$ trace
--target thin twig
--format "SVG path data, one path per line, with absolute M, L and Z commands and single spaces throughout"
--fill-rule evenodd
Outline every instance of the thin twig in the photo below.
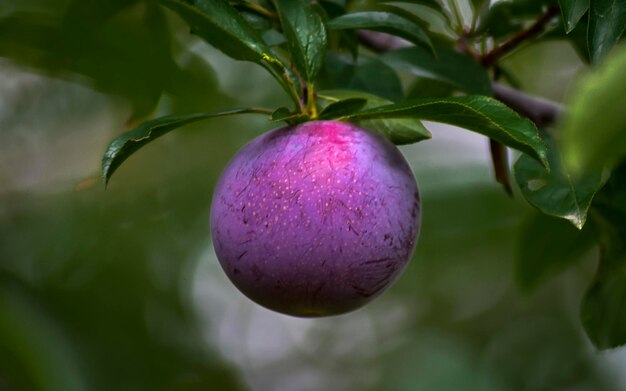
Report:
M 540 34 L 544 31 L 546 26 L 553 18 L 559 14 L 560 10 L 559 5 L 551 5 L 543 15 L 534 22 L 531 26 L 524 30 L 521 30 L 510 39 L 499 45 L 482 57 L 481 61 L 484 66 L 491 66 L 502 57 L 512 51 L 524 42 Z

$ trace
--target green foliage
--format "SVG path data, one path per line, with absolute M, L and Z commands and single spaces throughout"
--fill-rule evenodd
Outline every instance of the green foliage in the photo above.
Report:
M 321 18 L 314 10 L 311 6 L 309 1 L 303 0 L 273 0 L 279 13 L 282 27 L 287 40 L 289 49 L 296 67 L 304 79 L 309 83 L 313 83 L 318 73 L 322 67 L 326 49 L 327 39 L 325 28 Z
M 622 163 L 614 172 L 611 178 L 596 198 L 593 207 L 594 217 L 599 227 L 599 242 L 601 249 L 601 257 L 596 276 L 591 286 L 584 297 L 581 308 L 581 319 L 588 336 L 598 349 L 614 348 L 626 344 L 626 315 L 624 308 L 626 300 L 626 165 Z
M 181 0 L 161 0 L 162 4 L 178 13 L 190 26 L 193 32 L 199 35 L 212 45 L 234 59 L 254 62 L 266 68 L 285 90 L 296 104 L 298 103 L 297 82 L 284 64 L 265 43 L 259 33 L 225 0 L 196 0 L 189 2 Z
M 475 61 L 450 48 L 435 48 L 436 58 L 431 57 L 424 49 L 413 47 L 389 51 L 381 56 L 382 60 L 393 67 L 423 78 L 441 81 L 458 90 L 471 94 L 492 95 L 490 80 L 486 70 Z
M 326 69 L 325 69 L 327 80 L 321 83 L 322 88 L 327 89 L 340 89 L 359 90 L 374 95 L 379 96 L 394 102 L 403 100 L 403 95 L 402 84 L 396 72 L 389 66 L 376 57 L 362 55 L 355 60 L 349 56 L 340 54 L 330 53 L 326 60 Z
M 320 113 L 318 118 L 321 120 L 327 120 L 340 118 L 344 116 L 344 115 L 348 115 L 363 108 L 367 104 L 368 100 L 363 98 L 350 98 L 342 100 L 331 103 L 324 108 Z
M 570 99 L 570 111 L 563 122 L 561 130 L 561 141 L 566 166 L 575 176 L 601 170 L 606 166 L 614 165 L 622 156 L 626 155 L 626 119 L 623 108 L 622 100 L 626 85 L 626 76 L 623 71 L 626 66 L 626 50 L 618 50 L 590 74 L 582 79 L 575 88 Z
M 467 378 L 475 388 L 602 389 L 601 382 L 572 384 L 595 379 L 585 342 L 580 340 L 581 325 L 598 350 L 626 345 L 626 165 L 626 121 L 622 96 L 626 88 L 626 52 L 621 42 L 626 25 L 626 2 L 614 0 L 401 1 L 281 0 L 15 0 L 0 8 L 0 58 L 7 63 L 123 98 L 119 106 L 129 104 L 125 118 L 116 124 L 140 124 L 112 141 L 101 164 L 105 183 L 132 154 L 166 133 L 197 121 L 241 113 L 262 113 L 268 119 L 247 127 L 231 123 L 227 129 L 247 129 L 243 132 L 189 132 L 182 137 L 209 137 L 202 143 L 188 143 L 203 159 L 184 179 L 167 164 L 182 154 L 175 151 L 157 170 L 153 161 L 142 172 L 162 176 L 158 191 L 132 188 L 136 193 L 88 198 L 74 192 L 62 200 L 3 189 L 13 172 L 0 161 L 0 311 L 0 389 L 7 385 L 25 389 L 86 389 L 106 378 L 99 389 L 129 389 L 234 387 L 231 371 L 182 352 L 194 343 L 155 338 L 159 332 L 169 335 L 190 320 L 180 307 L 180 281 L 171 283 L 167 321 L 149 322 L 145 303 L 161 302 L 169 288 L 147 281 L 163 269 L 180 267 L 170 274 L 178 279 L 189 265 L 180 266 L 177 260 L 192 256 L 206 237 L 206 203 L 221 164 L 259 128 L 317 120 L 351 121 L 403 146 L 432 138 L 422 119 L 455 125 L 522 152 L 513 169 L 521 196 L 511 201 L 483 183 L 471 188 L 473 177 L 459 167 L 445 171 L 453 156 L 427 149 L 405 149 L 418 172 L 428 208 L 424 236 L 417 255 L 426 259 L 408 281 L 407 296 L 429 305 L 410 307 L 422 322 L 449 322 L 449 333 L 458 332 L 460 321 L 479 324 L 476 340 L 461 349 L 432 344 L 425 352 L 443 352 L 432 361 L 411 350 L 416 371 L 390 369 L 384 373 L 400 383 L 397 388 L 458 389 Z M 539 131 L 519 104 L 493 94 L 493 82 L 506 83 L 519 90 L 533 90 L 520 68 L 545 81 L 543 58 L 520 60 L 519 68 L 500 63 L 509 54 L 555 38 L 573 45 L 582 59 L 568 79 L 574 82 L 562 118 Z M 580 307 L 580 324 L 570 324 L 571 314 L 562 308 L 541 313 L 562 318 L 555 329 L 521 313 L 543 310 L 542 284 L 559 298 L 549 297 L 552 306 L 575 307 L 578 303 L 560 303 L 560 296 L 578 297 L 589 276 L 586 263 L 599 247 L 600 265 Z M 271 89 L 265 79 L 224 92 L 253 76 L 244 73 L 221 77 L 241 65 L 230 60 L 249 62 L 265 69 L 287 96 L 271 97 L 272 109 L 234 109 L 214 112 L 215 107 L 256 106 L 254 95 Z M 513 303 L 486 305 L 505 286 L 506 258 L 515 252 L 514 276 L 521 291 L 534 291 L 539 303 L 521 312 Z M 9 129 L 4 114 L 28 124 L 28 99 L 17 95 L 14 113 L 0 113 L 0 127 Z M 487 264 L 494 281 L 486 288 L 472 278 L 480 262 L 493 258 L 499 261 Z M 503 146 L 494 153 L 497 180 L 508 174 L 507 150 Z M 537 209 L 522 225 L 528 203 Z M 60 139 L 83 144 L 82 134 Z M 510 239 L 520 228 L 516 253 Z M 194 45 L 200 38 L 217 51 Z M 564 271 L 564 285 L 550 278 Z M 433 191 L 435 182 L 456 185 Z M 516 332 L 502 332 L 510 319 Z M 544 368 L 558 368 L 565 381 Z M 101 308 L 111 308 L 111 319 L 101 313 Z M 131 159 L 128 173 L 141 163 Z M 423 367 L 434 369 L 414 376 Z M 168 244 L 176 233 L 180 242 Z M 455 291 L 462 300 L 451 300 Z
M 408 40 L 424 48 L 434 54 L 434 50 L 429 37 L 419 26 L 403 17 L 387 12 L 357 12 L 344 15 L 332 20 L 326 23 L 329 29 L 365 29 L 393 34 Z
M 589 0 L 559 0 L 564 24 L 566 33 L 570 33 L 576 26 L 580 20 L 589 8 Z
M 573 177 L 563 165 L 560 154 L 553 140 L 545 140 L 547 147 L 550 170 L 546 170 L 541 164 L 525 155 L 521 156 L 515 164 L 515 177 L 524 197 L 534 206 L 547 215 L 566 219 L 579 229 L 585 224 L 589 207 L 594 196 L 602 184 L 601 172 L 591 173 L 583 177 Z
M 410 118 L 376 118 L 378 119 L 360 120 L 353 121 L 364 128 L 381 133 L 392 142 L 398 145 L 410 144 L 431 138 L 431 134 L 418 119 Z M 325 109 L 336 103 L 348 101 L 354 101 L 358 99 L 366 99 L 366 105 L 352 111 L 353 113 L 359 109 L 370 109 L 391 104 L 392 102 L 386 99 L 360 91 L 350 90 L 325 90 L 318 93 L 319 97 L 329 102 Z M 350 114 L 344 112 L 342 115 Z
M 589 48 L 592 61 L 597 62 L 607 54 L 617 42 L 626 28 L 626 3 L 614 0 L 590 0 L 589 10 L 590 16 L 589 20 L 588 35 Z
M 595 243 L 595 227 L 588 223 L 584 228 L 578 229 L 574 227 L 566 221 L 540 213 L 534 213 L 524 225 L 520 234 L 515 266 L 515 276 L 519 286 L 526 291 L 533 290 L 549 278 L 565 270 L 581 260 L 582 255 L 588 252 Z
M 230 115 L 248 113 L 253 113 L 270 114 L 268 110 L 248 108 L 242 108 L 213 113 L 204 113 L 176 116 L 167 116 L 145 122 L 136 128 L 119 136 L 111 142 L 104 155 L 102 162 L 102 168 L 105 185 L 117 169 L 127 158 L 142 147 L 169 132 L 173 130 L 188 124 L 209 118 Z
M 459 97 L 428 99 L 418 100 L 384 106 L 356 113 L 347 118 L 357 120 L 383 118 L 404 118 L 409 117 L 445 123 L 471 130 L 489 137 L 503 144 L 528 154 L 546 167 L 549 167 L 546 147 L 539 136 L 537 128 L 531 121 L 523 118 L 503 104 L 493 99 L 482 96 L 464 96 Z

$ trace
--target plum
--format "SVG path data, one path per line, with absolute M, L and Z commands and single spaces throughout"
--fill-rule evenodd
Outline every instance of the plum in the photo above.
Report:
M 211 208 L 211 230 L 216 254 L 223 269 L 234 285 L 253 301 L 275 311 L 299 317 L 312 317 L 334 315 L 355 310 L 379 295 L 397 278 L 412 256 L 420 226 L 420 200 L 416 181 L 406 161 L 396 147 L 380 135 L 347 123 L 335 121 L 312 121 L 297 125 L 282 127 L 259 136 L 237 153 L 225 169 L 217 185 Z

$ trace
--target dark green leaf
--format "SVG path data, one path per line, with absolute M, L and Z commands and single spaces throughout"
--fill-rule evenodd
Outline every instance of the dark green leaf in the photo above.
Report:
M 359 98 L 350 98 L 338 101 L 332 103 L 328 105 L 320 112 L 319 117 L 320 120 L 334 119 L 342 117 L 353 113 L 363 108 L 367 104 L 367 99 Z
M 248 61 L 259 64 L 268 70 L 288 93 L 294 103 L 299 104 L 297 79 L 292 76 L 282 61 L 277 57 L 263 40 L 259 32 L 252 27 L 235 8 L 231 6 L 227 0 L 189 0 L 189 2 L 182 0 L 160 0 L 161 3 L 179 14 L 191 27 L 193 32 L 227 55 L 237 60 Z
M 394 14 L 386 12 L 358 12 L 344 15 L 327 22 L 327 27 L 331 29 L 365 29 L 393 34 L 408 40 L 415 44 L 424 48 L 430 52 L 434 53 L 432 44 L 429 38 L 421 28 L 410 20 Z
M 108 183 L 112 175 L 127 158 L 142 147 L 161 136 L 175 129 L 188 124 L 209 118 L 236 114 L 249 113 L 271 114 L 265 109 L 241 108 L 226 111 L 211 113 L 203 113 L 175 116 L 168 116 L 155 119 L 145 122 L 136 128 L 119 136 L 110 143 L 104 155 L 102 162 L 102 168 L 105 185 Z
M 563 157 L 570 172 L 577 176 L 589 172 L 598 171 L 617 162 L 622 156 L 626 156 L 626 118 L 623 101 L 626 84 L 626 50 L 621 50 L 610 56 L 604 64 L 586 77 L 582 79 L 574 89 L 569 104 L 570 110 L 565 118 L 560 134 L 563 148 Z
M 325 55 L 327 40 L 325 27 L 320 16 L 311 6 L 310 1 L 306 0 L 273 0 L 278 11 L 285 36 L 288 44 L 292 59 L 296 67 L 304 79 L 312 84 L 322 66 Z
M 225 0 L 159 0 L 162 4 L 178 13 L 191 27 L 194 33 L 200 36 L 212 45 L 229 56 L 237 60 L 257 62 L 274 61 L 279 62 L 262 40 L 259 33 Z
M 440 2 L 436 0 L 382 0 L 381 3 L 407 3 L 414 4 L 429 7 L 441 12 L 444 11 Z
M 467 56 L 461 54 L 449 48 L 435 48 L 436 59 L 419 47 L 397 49 L 386 53 L 380 58 L 385 62 L 394 67 L 424 78 L 429 78 L 447 83 L 462 91 L 472 94 L 491 95 L 491 86 L 489 77 L 485 69 Z
M 358 121 L 352 121 L 365 128 L 382 134 L 393 143 L 397 145 L 410 144 L 431 138 L 431 134 L 419 120 L 406 118 L 394 119 L 382 118 L 384 119 L 378 119 Z M 327 90 L 318 92 L 318 97 L 329 102 L 337 102 L 350 99 L 359 98 L 366 99 L 366 104 L 364 108 L 368 109 L 392 103 L 391 101 L 377 96 L 359 91 L 341 90 Z
M 590 14 L 588 32 L 588 40 L 591 58 L 593 63 L 597 63 L 602 58 L 611 50 L 623 33 L 626 28 L 626 2 L 619 0 L 590 0 L 589 10 Z
M 524 224 L 519 243 L 515 268 L 516 279 L 521 288 L 525 290 L 531 290 L 535 288 L 548 278 L 557 274 L 581 259 L 582 255 L 586 253 L 595 243 L 595 237 L 593 227 L 589 224 L 582 230 L 577 229 L 567 222 L 541 213 L 536 213 Z
M 439 98 L 415 100 L 384 106 L 354 114 L 348 118 L 359 120 L 381 118 L 403 118 L 407 117 L 446 123 L 468 129 L 484 135 L 512 148 L 518 149 L 541 162 L 544 166 L 548 167 L 546 146 L 541 139 L 535 126 L 531 121 L 521 117 L 499 101 L 485 96 L 463 96 L 461 97 Z
M 587 212 L 593 198 L 602 185 L 602 176 L 600 172 L 573 179 L 563 166 L 559 152 L 556 147 L 554 141 L 549 139 L 544 141 L 547 146 L 550 168 L 549 172 L 540 164 L 526 155 L 522 155 L 514 166 L 516 180 L 526 200 L 545 214 L 556 217 L 565 219 L 581 230 L 587 218 Z
M 456 89 L 449 84 L 429 78 L 417 78 L 410 87 L 407 93 L 407 99 L 415 99 L 439 97 L 447 97 L 452 95 Z
M 559 0 L 559 4 L 561 9 L 563 21 L 565 28 L 566 34 L 572 31 L 585 13 L 586 13 L 589 8 L 589 0 Z
M 388 99 L 392 101 L 398 101 L 403 99 L 403 92 L 401 83 L 396 72 L 390 67 L 375 57 L 361 55 L 355 61 L 352 57 L 348 56 L 329 53 L 326 61 L 325 68 L 329 84 L 326 88 L 331 89 L 339 89 L 358 90 Z
M 293 112 L 285 107 L 280 107 L 274 111 L 271 115 L 271 122 L 278 122 L 283 121 L 289 124 L 294 124 L 306 121 L 310 119 L 308 115 L 301 113 L 297 112 Z
M 481 18 L 481 21 L 477 32 L 489 34 L 495 39 L 499 39 L 525 28 L 530 23 L 538 18 L 544 11 L 544 6 L 553 4 L 555 0 L 517 0 L 513 1 L 501 1 L 488 8 Z
M 590 213 L 598 227 L 600 234 L 601 259 L 595 279 L 583 300 L 581 308 L 581 317 L 583 325 L 589 337 L 596 347 L 600 349 L 614 348 L 626 344 L 626 162 L 622 162 L 613 172 L 608 182 L 597 195 L 592 206 Z
M 581 309 L 581 319 L 588 336 L 598 349 L 605 349 L 614 348 L 626 344 L 626 254 L 622 253 L 618 257 L 602 260 L 594 283 L 587 292 L 582 302 Z
M 75 2 L 76 7 L 63 18 L 56 9 L 43 12 L 25 12 L 15 13 L 0 19 L 0 58 L 4 58 L 33 70 L 60 78 L 83 83 L 104 93 L 122 96 L 132 104 L 132 118 L 142 118 L 150 114 L 158 103 L 162 92 L 176 67 L 171 53 L 170 32 L 161 7 L 148 2 L 143 13 L 135 12 L 131 1 L 118 2 L 94 2 L 88 7 L 80 6 L 81 2 Z M 116 14 L 116 18 L 109 18 L 110 14 Z

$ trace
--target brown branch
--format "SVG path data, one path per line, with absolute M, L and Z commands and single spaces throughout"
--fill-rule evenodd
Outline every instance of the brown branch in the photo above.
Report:
M 543 15 L 534 22 L 531 26 L 524 30 L 521 30 L 510 39 L 499 45 L 482 57 L 481 61 L 484 66 L 491 66 L 499 59 L 512 51 L 524 42 L 540 34 L 544 31 L 546 26 L 555 16 L 559 14 L 560 10 L 559 5 L 551 5 Z
M 512 187 L 510 182 L 509 163 L 507 150 L 504 145 L 490 138 L 490 152 L 496 181 L 501 184 L 509 197 L 513 197 Z
M 528 118 L 534 122 L 539 127 L 544 127 L 555 123 L 563 111 L 561 105 L 536 97 L 531 96 L 519 90 L 511 88 L 496 82 L 492 82 L 493 96 L 523 116 Z M 367 31 L 359 31 L 358 36 L 361 43 L 370 49 L 378 53 L 405 47 L 412 46 L 409 42 L 394 36 L 382 33 Z
M 517 112 L 521 115 L 530 119 L 540 128 L 548 126 L 556 122 L 563 112 L 562 106 L 556 103 L 540 98 L 529 95 L 521 91 L 501 84 L 496 82 L 492 82 L 493 96 Z

